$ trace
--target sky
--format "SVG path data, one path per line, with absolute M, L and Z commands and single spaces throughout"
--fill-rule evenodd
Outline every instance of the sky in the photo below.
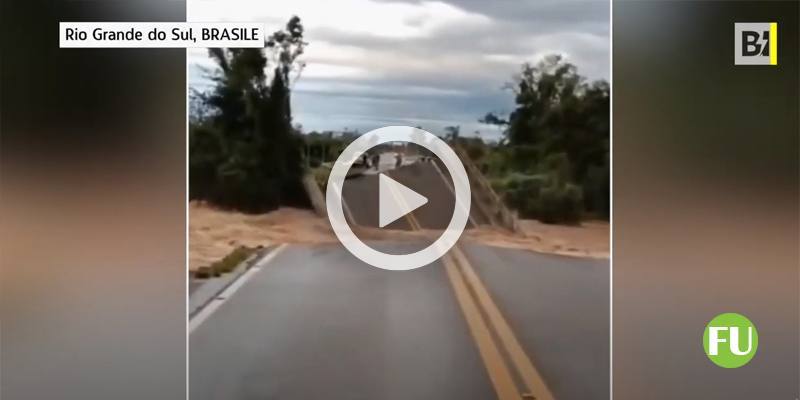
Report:
M 490 111 L 506 116 L 514 109 L 513 94 L 504 87 L 525 62 L 535 63 L 547 54 L 558 53 L 577 66 L 579 73 L 591 80 L 609 78 L 609 1 L 549 0 L 455 0 L 449 1 L 387 0 L 188 0 L 187 20 L 202 22 L 262 22 L 277 31 L 294 15 L 299 16 L 305 28 L 305 40 L 309 43 L 302 58 L 306 65 L 299 80 L 293 85 L 292 104 L 294 123 L 302 125 L 304 131 L 353 130 L 364 132 L 387 125 L 419 126 L 439 135 L 445 126 L 458 125 L 462 135 L 473 135 L 476 130 L 486 139 L 497 139 L 500 134 L 497 128 L 480 124 L 477 120 Z M 205 49 L 188 49 L 189 86 L 200 89 L 209 87 L 206 69 L 214 67 Z

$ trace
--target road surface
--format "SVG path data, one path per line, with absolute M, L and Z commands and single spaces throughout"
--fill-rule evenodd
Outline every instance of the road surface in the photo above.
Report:
M 222 399 L 489 399 L 516 400 L 532 394 L 539 399 L 608 399 L 609 393 L 609 260 L 584 259 L 497 248 L 461 242 L 437 262 L 412 271 L 384 271 L 361 262 L 338 244 L 281 246 L 253 268 L 190 321 L 190 396 L 191 400 Z M 388 226 L 396 230 L 441 229 L 449 220 L 452 209 L 452 193 L 447 187 L 447 179 L 430 163 L 419 163 L 388 172 L 390 176 L 430 199 L 428 204 Z M 377 226 L 377 174 L 347 181 L 342 194 L 358 224 Z M 396 241 L 370 242 L 377 249 L 394 255 L 419 250 L 422 244 Z M 485 221 L 475 212 L 469 226 Z
M 290 245 L 259 271 L 190 335 L 190 399 L 486 399 L 497 398 L 440 261 L 413 271 L 396 272 L 376 269 L 358 260 L 339 245 L 309 246 Z M 528 252 L 467 245 L 463 248 L 558 399 L 603 399 L 608 397 L 608 262 L 599 260 L 583 260 Z M 394 247 L 399 254 L 404 247 L 382 243 L 375 247 Z
M 421 224 L 423 229 L 445 229 L 450 221 L 455 202 L 451 180 L 448 172 L 432 162 L 418 162 L 395 169 L 390 169 L 383 172 L 395 180 L 424 196 L 428 199 L 428 203 L 422 206 L 414 212 Z M 347 179 L 343 187 L 342 196 L 346 205 L 358 226 L 378 227 L 378 174 L 370 174 Z M 473 228 L 477 224 L 485 224 L 488 218 L 480 212 L 478 207 L 471 207 L 467 229 Z M 410 230 L 411 228 L 406 219 L 400 219 L 388 225 L 386 229 Z

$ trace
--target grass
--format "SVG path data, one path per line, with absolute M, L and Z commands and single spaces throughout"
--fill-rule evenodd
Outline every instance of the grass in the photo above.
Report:
M 195 273 L 195 278 L 205 279 L 203 278 L 217 277 L 225 273 L 228 273 L 232 271 L 252 254 L 256 251 L 256 249 L 243 246 L 239 246 L 230 253 L 221 259 L 208 266 L 199 267 Z

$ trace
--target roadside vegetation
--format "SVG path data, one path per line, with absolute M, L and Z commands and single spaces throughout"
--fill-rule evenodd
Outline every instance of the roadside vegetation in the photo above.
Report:
M 480 121 L 497 127 L 503 131 L 503 140 L 488 145 L 479 138 L 457 138 L 457 142 L 491 181 L 493 187 L 522 218 L 537 219 L 546 223 L 562 223 L 575 224 L 586 218 L 608 219 L 610 187 L 609 172 L 609 84 L 604 81 L 587 82 L 574 65 L 557 55 L 550 55 L 535 65 L 523 64 L 521 71 L 508 86 L 515 96 L 516 107 L 507 117 L 488 112 Z M 450 136 L 458 136 L 456 127 L 450 130 Z
M 517 211 L 521 218 L 538 220 L 552 224 L 577 224 L 586 219 L 608 219 L 610 190 L 609 167 L 609 136 L 610 88 L 606 81 L 587 82 L 586 78 L 578 73 L 577 67 L 557 55 L 550 55 L 535 65 L 523 64 L 520 72 L 507 87 L 515 97 L 516 108 L 507 116 L 489 113 L 480 119 L 482 123 L 494 126 L 502 132 L 502 139 L 496 142 L 485 142 L 480 135 L 461 136 L 459 126 L 449 126 L 437 134 L 445 140 L 460 147 L 487 177 L 509 207 Z M 341 134 L 312 132 L 306 135 L 306 157 L 320 187 L 325 187 L 331 163 L 348 144 L 358 137 L 358 132 L 345 132 Z
M 360 133 L 356 131 L 352 132 L 346 130 L 342 134 L 334 136 L 333 131 L 321 132 L 312 131 L 304 136 L 305 142 L 305 156 L 307 167 L 310 168 L 315 180 L 321 189 L 324 191 L 327 185 L 327 181 L 332 167 L 332 163 L 336 160 L 341 152 L 353 141 L 357 138 Z
M 263 49 L 209 49 L 209 56 L 218 67 L 208 73 L 213 85 L 205 91 L 192 90 L 190 94 L 189 162 L 190 198 L 225 208 L 251 213 L 271 211 L 283 205 L 309 207 L 309 201 L 302 185 L 303 174 L 310 171 L 321 187 L 325 186 L 331 163 L 347 145 L 359 135 L 358 131 L 302 133 L 299 125 L 293 125 L 291 105 L 291 87 L 300 76 L 305 65 L 300 59 L 306 46 L 303 25 L 298 17 L 292 17 L 286 26 L 269 37 Z M 439 135 L 463 149 L 489 179 L 494 188 L 520 217 L 550 223 L 576 224 L 587 218 L 607 219 L 609 215 L 609 84 L 604 81 L 587 82 L 574 65 L 557 55 L 550 55 L 535 65 L 525 64 L 507 87 L 515 97 L 515 109 L 507 115 L 488 113 L 479 120 L 503 132 L 499 142 L 485 142 L 480 136 L 462 137 L 457 126 L 446 127 Z
M 206 278 L 217 277 L 223 274 L 231 272 L 239 265 L 245 261 L 245 260 L 258 249 L 242 246 L 235 249 L 223 258 L 207 266 L 201 266 L 194 273 L 194 277 L 204 279 Z
M 301 182 L 303 171 L 303 138 L 292 126 L 290 94 L 291 83 L 298 78 L 303 66 L 299 60 L 306 44 L 303 40 L 303 27 L 299 18 L 293 17 L 282 30 L 277 31 L 267 40 L 263 49 L 209 49 L 209 55 L 219 67 L 209 74 L 214 84 L 212 89 L 206 92 L 191 92 L 190 105 L 189 158 L 190 199 L 203 200 L 219 206 L 250 212 L 262 212 L 275 209 L 281 205 L 306 205 L 307 201 Z

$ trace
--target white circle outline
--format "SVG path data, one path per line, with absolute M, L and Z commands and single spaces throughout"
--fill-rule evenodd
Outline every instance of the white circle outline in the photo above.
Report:
M 334 163 L 328 179 L 326 194 L 326 204 L 328 217 L 335 234 L 348 251 L 361 260 L 375 267 L 387 270 L 410 270 L 427 265 L 443 256 L 456 242 L 462 234 L 468 220 L 471 203 L 471 194 L 467 174 L 457 155 L 447 144 L 436 136 L 424 130 L 406 126 L 388 126 L 373 130 L 361 136 L 347 146 Z M 370 148 L 387 142 L 410 142 L 426 148 L 434 153 L 444 164 L 452 178 L 454 188 L 455 200 L 453 215 L 443 234 L 429 246 L 416 252 L 408 254 L 390 254 L 375 250 L 358 239 L 345 219 L 341 196 L 343 184 L 347 173 L 355 160 Z

